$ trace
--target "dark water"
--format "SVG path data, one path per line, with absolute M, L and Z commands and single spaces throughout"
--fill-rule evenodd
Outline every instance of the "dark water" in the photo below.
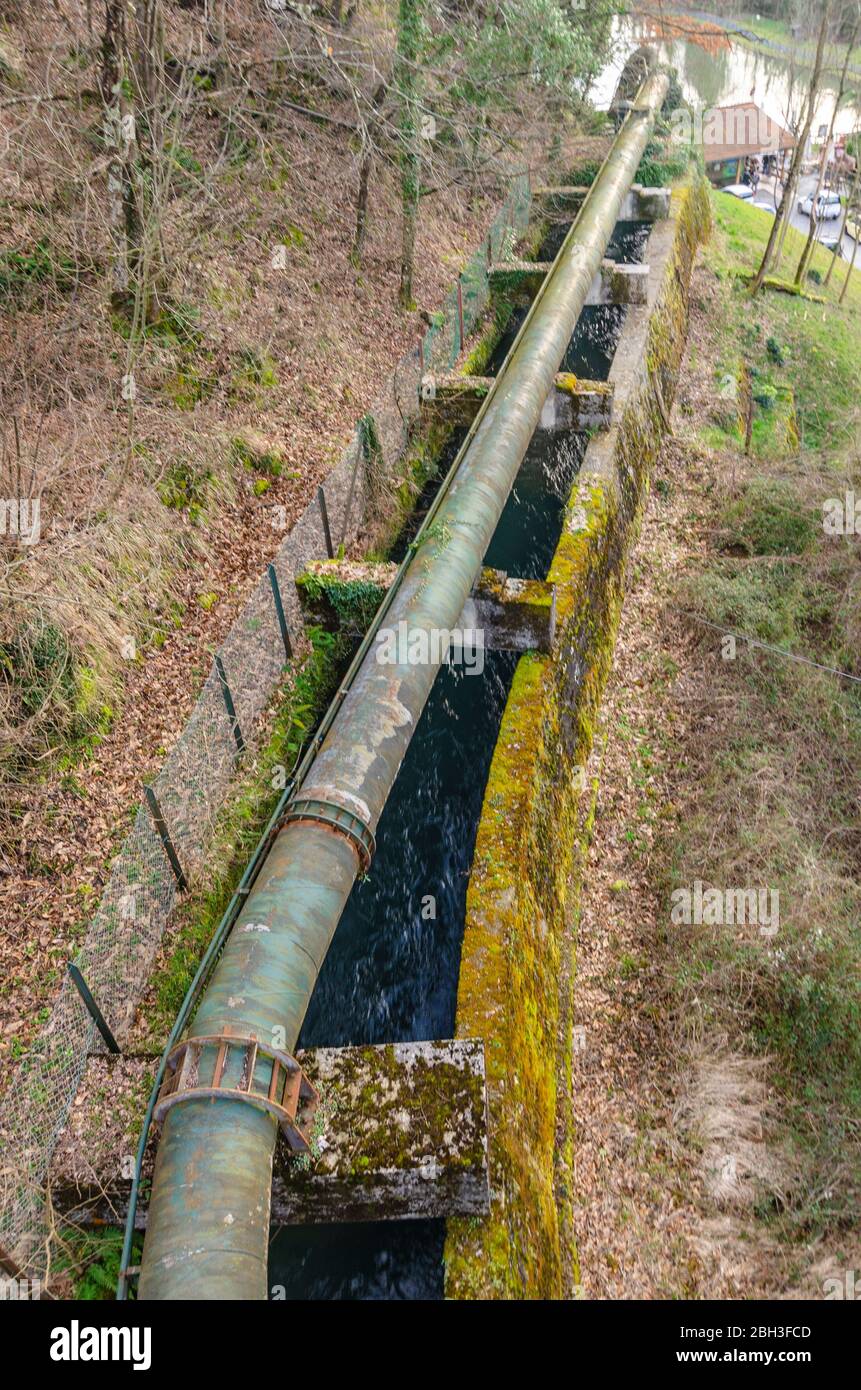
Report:
M 605 253 L 606 258 L 631 264 L 642 262 L 643 253 L 652 225 L 641 221 L 620 220 L 616 224 L 613 235 Z M 543 261 L 552 261 L 558 253 L 571 224 L 562 222 L 552 227 L 542 243 L 537 259 Z
M 283 1228 L 275 1237 L 270 1248 L 270 1289 L 277 1299 L 354 1300 L 422 1300 L 441 1297 L 444 1223 L 433 1221 L 416 1221 L 304 1228 Z
M 467 886 L 486 779 L 517 658 L 512 654 L 487 652 L 482 675 L 447 666 L 439 674 L 378 827 L 377 851 L 369 878 L 354 888 L 320 975 L 298 1043 L 302 1047 L 423 1040 L 452 1036 Z M 444 1226 L 442 1220 L 286 1229 L 275 1234 L 270 1251 L 270 1287 L 287 1299 L 441 1299 Z M 536 433 L 485 558 L 487 563 L 518 577 L 544 577 L 560 534 L 565 501 L 584 454 L 585 437 Z M 566 355 L 564 369 L 592 379 L 606 379 L 625 311 L 598 307 L 584 310 Z M 450 441 L 448 459 L 440 461 L 442 477 L 460 442 Z M 497 371 L 507 349 L 500 345 L 493 361 Z M 423 502 L 429 506 L 436 481 Z
M 484 788 L 501 717 L 517 658 L 515 654 L 486 652 L 483 674 L 471 674 L 462 667 L 444 667 L 438 676 L 378 826 L 376 855 L 368 878 L 355 886 L 320 974 L 299 1040 L 299 1046 L 339 1046 L 452 1037 L 456 996 L 451 983 L 457 978 L 467 885 Z

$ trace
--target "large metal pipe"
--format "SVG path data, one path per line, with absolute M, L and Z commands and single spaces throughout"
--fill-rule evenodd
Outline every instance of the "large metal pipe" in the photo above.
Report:
M 247 1035 L 271 1046 L 293 1049 L 322 963 L 363 861 L 358 841 L 374 831 L 438 671 L 439 661 L 381 663 L 370 649 L 293 804 L 294 814 L 277 836 L 235 926 L 190 1031 L 191 1036 Z M 654 73 L 647 78 L 479 416 L 469 445 L 430 533 L 418 549 L 385 616 L 391 631 L 431 635 L 456 628 L 613 230 L 667 88 L 667 77 Z M 139 1289 L 142 1299 L 266 1299 L 271 1175 L 276 1123 L 271 1116 L 235 1099 L 187 1100 L 167 1112 L 156 1165 Z M 348 812 L 357 840 L 307 815 L 329 813 L 328 807 Z

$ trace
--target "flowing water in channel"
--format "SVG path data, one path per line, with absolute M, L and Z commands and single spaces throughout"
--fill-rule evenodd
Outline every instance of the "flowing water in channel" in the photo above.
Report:
M 515 654 L 487 652 L 482 674 L 468 674 L 462 666 L 441 668 L 377 830 L 377 850 L 369 878 L 354 887 L 317 983 L 299 1041 L 299 1047 L 351 1045 L 452 1037 L 468 879 L 486 779 L 517 658 Z M 444 1221 L 410 1221 L 283 1229 L 274 1236 L 270 1252 L 270 1289 L 289 1299 L 429 1299 L 442 1298 Z M 484 561 L 517 577 L 545 577 L 561 530 L 565 502 L 582 461 L 586 436 L 536 432 Z M 590 379 L 607 379 L 625 310 L 597 305 L 583 310 L 562 367 Z M 648 231 L 642 224 L 619 223 L 608 253 L 629 260 L 640 260 Z M 497 372 L 522 321 L 522 312 L 496 349 L 488 371 Z M 564 229 L 554 229 L 539 258 L 555 257 Z M 462 431 L 440 463 L 442 477 L 463 438 Z M 435 900 L 435 919 L 421 911 L 429 896 Z

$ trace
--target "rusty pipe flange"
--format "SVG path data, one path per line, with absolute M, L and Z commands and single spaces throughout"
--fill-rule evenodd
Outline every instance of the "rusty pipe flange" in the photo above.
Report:
M 375 837 L 369 826 L 357 815 L 334 802 L 316 798 L 298 798 L 288 804 L 281 818 L 278 829 L 289 821 L 316 821 L 324 824 L 346 837 L 355 847 L 359 856 L 362 876 L 367 875 L 376 847 Z
M 160 1124 L 172 1106 L 188 1100 L 203 1099 L 226 1099 L 243 1101 L 268 1112 L 276 1119 L 292 1152 L 309 1152 L 308 1134 L 320 1096 L 291 1054 L 259 1042 L 257 1038 L 229 1033 L 189 1037 L 178 1044 L 168 1054 L 164 1080 L 153 1113 L 154 1120 Z M 201 1078 L 201 1061 L 204 1048 L 217 1048 L 211 1079 L 207 1085 Z M 223 1084 L 228 1063 L 236 1060 L 236 1051 L 243 1053 L 238 1086 Z M 256 1070 L 260 1058 L 272 1064 L 268 1076 L 258 1077 Z

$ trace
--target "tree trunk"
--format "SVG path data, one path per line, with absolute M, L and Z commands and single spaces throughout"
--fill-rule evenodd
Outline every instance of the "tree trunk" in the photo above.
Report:
M 786 130 L 796 130 L 802 122 L 806 109 L 806 98 L 802 99 L 797 122 L 793 119 L 792 106 L 797 79 L 794 59 L 790 63 L 789 86 L 786 107 L 784 113 Z M 783 224 L 773 263 L 776 274 L 781 264 L 789 221 L 788 216 Z M 787 177 L 787 152 L 785 148 L 781 152 L 780 185 L 785 188 Z M 776 214 L 778 209 L 775 198 Z
M 103 124 L 104 140 L 108 154 L 107 177 L 107 217 L 111 251 L 112 300 L 118 304 L 124 303 L 128 297 L 130 285 L 129 249 L 127 237 L 127 210 L 129 191 L 127 152 L 127 136 L 130 132 L 127 107 L 125 64 L 126 46 L 126 0 L 107 0 L 101 56 L 100 93 L 104 109 Z
M 376 142 L 379 123 L 379 113 L 388 89 L 388 81 L 383 81 L 378 86 L 372 97 L 372 110 L 370 118 L 364 131 L 356 209 L 356 231 L 351 260 L 356 267 L 360 265 L 367 232 L 367 204 L 370 179 L 373 169 Z
M 815 214 L 819 197 L 824 181 L 829 149 L 832 144 L 837 113 L 844 93 L 850 56 L 858 31 L 857 23 L 853 28 L 847 47 L 837 96 L 822 154 L 816 188 L 811 207 L 810 226 L 807 239 L 796 269 L 794 282 L 797 286 L 801 284 L 809 264 L 817 231 Z
M 856 221 L 856 235 L 853 239 L 853 251 L 850 263 L 838 302 L 841 306 L 844 301 L 855 266 L 858 252 L 859 242 L 861 238 L 861 230 Z M 861 177 L 861 159 L 856 154 L 856 169 L 852 193 L 850 197 L 848 212 L 852 205 L 852 201 L 857 197 L 859 190 L 859 181 Z M 857 214 L 861 218 L 861 213 Z
M 840 224 L 839 246 L 842 247 L 850 214 L 853 204 L 857 200 L 859 189 L 859 178 L 861 178 L 861 158 L 856 158 L 856 169 L 847 189 L 847 201 Z M 830 284 L 837 262 L 838 257 L 835 255 L 830 263 L 825 282 L 826 287 Z M 861 133 L 861 127 L 857 127 L 855 134 L 856 144 L 858 144 Z M 853 258 L 857 248 L 857 240 L 853 238 L 854 245 Z
M 140 107 L 136 176 L 133 180 L 137 223 L 134 262 L 138 314 L 143 322 L 150 322 L 159 314 L 159 294 L 165 279 L 165 259 L 162 239 L 161 214 L 165 191 L 163 186 L 165 133 L 163 117 L 164 63 L 164 37 L 160 0 L 136 0 L 135 40 L 131 61 L 134 94 Z
M 213 80 L 216 90 L 223 87 L 227 69 L 226 54 L 226 0 L 207 0 L 205 18 L 207 37 L 214 50 L 213 69 Z
M 419 203 L 421 162 L 419 150 L 418 85 L 418 63 L 421 41 L 421 0 L 399 0 L 398 35 L 396 63 L 396 86 L 400 108 L 399 128 L 401 143 L 400 164 L 401 168 L 402 246 L 399 297 L 400 305 L 407 310 L 414 307 L 412 286 L 414 265 L 414 254 Z
M 788 218 L 812 124 L 821 75 L 829 16 L 830 6 L 826 5 L 824 10 L 818 38 L 816 57 L 810 87 L 806 114 L 803 129 L 793 154 L 788 178 L 779 209 L 772 228 L 762 262 L 750 288 L 751 294 L 756 294 L 761 287 L 768 270 L 783 221 Z

